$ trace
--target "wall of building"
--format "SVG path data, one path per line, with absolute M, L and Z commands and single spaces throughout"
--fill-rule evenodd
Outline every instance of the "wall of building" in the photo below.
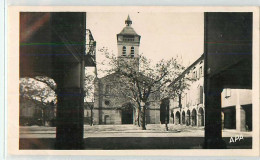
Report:
M 252 90 L 246 89 L 233 89 L 225 88 L 222 92 L 221 96 L 222 104 L 222 116 L 223 128 L 230 129 L 235 129 L 239 131 L 251 131 L 252 129 Z
M 134 108 L 138 105 L 134 102 L 121 96 L 121 95 L 117 97 L 114 96 L 119 94 L 120 87 L 118 81 L 119 83 L 117 75 L 113 74 L 106 76 L 95 81 L 94 102 L 94 109 L 93 114 L 94 124 L 122 124 L 122 107 L 130 103 L 133 107 L 133 113 L 134 113 Z M 151 102 L 146 111 L 146 115 L 147 123 L 158 124 L 160 123 L 160 108 L 158 96 L 158 93 L 152 93 L 154 94 L 150 95 L 150 99 L 156 102 Z M 135 121 L 135 115 L 133 114 L 133 124 Z
M 118 55 L 120 56 L 124 56 L 122 55 L 123 51 L 123 46 L 127 47 L 126 48 L 126 56 L 131 56 L 131 47 L 134 47 L 134 51 L 135 55 L 134 53 L 135 56 L 133 57 L 137 58 L 139 55 L 139 45 L 138 44 L 134 44 L 130 43 L 128 44 L 122 44 L 118 45 Z
M 95 108 L 94 110 L 93 108 L 93 123 L 94 125 L 98 125 L 99 123 L 99 109 Z
M 121 116 L 121 110 L 114 110 L 108 109 L 110 110 L 103 109 L 102 112 L 102 120 L 103 124 L 120 124 L 122 123 L 121 119 L 122 121 Z
M 177 116 L 180 112 L 180 124 L 184 124 L 184 119 L 186 125 L 190 125 L 203 126 L 205 121 L 205 115 L 204 102 L 205 104 L 203 87 L 204 79 L 204 68 L 203 59 L 199 60 L 199 59 L 187 68 L 184 74 L 191 78 L 195 78 L 195 81 L 191 81 L 189 84 L 189 88 L 183 92 L 181 102 L 181 106 L 179 106 L 179 99 L 177 98 L 170 100 L 170 113 L 171 117 L 170 119 L 170 123 L 179 124 Z M 224 88 L 221 95 L 222 111 L 222 123 L 223 128 L 230 129 L 236 129 L 239 131 L 248 131 L 252 130 L 252 90 L 248 89 L 234 89 Z M 182 117 L 185 113 L 185 119 Z M 194 117 L 194 113 L 196 113 L 196 117 Z M 190 113 L 190 116 L 187 115 Z
M 54 107 L 46 106 L 45 106 L 39 102 L 24 98 L 20 98 L 20 102 L 19 106 L 20 108 L 20 112 L 19 119 L 20 125 L 43 125 L 43 116 L 45 116 L 45 125 L 54 125 L 50 123 L 54 123 L 53 120 L 55 119 L 56 113 L 54 112 L 56 112 Z M 41 107 L 45 108 L 45 111 L 42 110 Z
M 149 119 L 149 124 L 159 124 L 160 122 L 160 110 L 158 109 L 152 109 L 148 110 L 149 114 L 148 113 Z
M 237 104 L 241 105 L 245 105 L 252 104 L 252 90 L 246 89 L 236 89 L 224 88 L 221 95 L 222 104 L 222 108 L 224 108 L 234 106 Z
M 199 126 L 204 126 L 205 119 L 204 98 L 204 65 L 203 60 L 204 59 L 200 58 L 185 71 L 185 76 L 190 78 L 193 80 L 187 83 L 189 85 L 188 89 L 184 90 L 181 96 L 181 106 L 179 106 L 179 97 L 170 100 L 170 123 L 186 125 Z

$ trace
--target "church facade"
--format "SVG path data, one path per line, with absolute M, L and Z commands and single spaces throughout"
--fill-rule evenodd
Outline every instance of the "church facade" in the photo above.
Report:
M 198 59 L 189 66 L 187 68 L 182 74 L 180 77 L 186 76 L 194 80 L 190 82 L 189 83 L 189 88 L 184 90 L 182 94 L 178 95 L 180 96 L 175 99 L 171 99 L 170 102 L 169 112 L 170 118 L 169 122 L 177 125 L 196 126 L 204 126 L 205 124 L 205 107 L 204 102 L 205 104 L 204 87 L 204 55 L 201 55 Z M 179 82 L 180 81 L 175 81 L 173 83 Z
M 205 105 L 204 82 L 204 53 L 194 63 L 187 67 L 187 68 L 182 74 L 182 76 L 186 76 L 194 79 L 190 84 L 189 88 L 182 93 L 181 98 L 171 99 L 170 102 L 169 112 L 170 118 L 169 123 L 171 124 L 191 126 L 205 126 Z M 221 102 L 222 124 L 222 129 L 235 129 L 238 131 L 252 131 L 252 89 L 236 89 L 224 88 L 221 94 Z M 176 83 L 175 81 L 172 83 Z
M 124 97 L 114 97 L 116 91 L 120 90 L 119 82 L 118 78 L 120 78 L 117 73 L 113 73 L 100 78 L 96 78 L 94 85 L 94 107 L 92 113 L 93 120 L 93 124 L 137 124 L 137 113 L 136 108 L 137 104 L 133 101 Z M 139 71 L 139 49 L 141 37 L 142 36 L 138 35 L 132 27 L 132 22 L 129 16 L 125 22 L 126 25 L 121 32 L 117 36 L 118 58 L 118 63 L 128 63 L 129 66 L 133 67 L 134 70 Z M 146 124 L 155 124 L 160 123 L 160 107 L 159 102 L 154 102 L 149 105 L 146 111 Z M 155 95 L 150 97 L 156 97 Z

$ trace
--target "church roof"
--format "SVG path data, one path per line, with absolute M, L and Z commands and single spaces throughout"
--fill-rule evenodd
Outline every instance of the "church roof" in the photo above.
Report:
M 121 32 L 120 31 L 119 35 L 138 35 L 139 36 L 131 26 L 125 26 Z
M 123 28 L 123 30 L 117 35 L 134 35 L 139 36 L 131 26 L 132 22 L 132 19 L 131 21 L 129 14 L 127 18 L 125 21 L 126 26 Z

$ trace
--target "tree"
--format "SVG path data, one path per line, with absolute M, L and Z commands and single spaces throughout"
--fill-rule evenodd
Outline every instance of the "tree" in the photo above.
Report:
M 33 78 L 31 78 L 37 81 L 42 83 L 47 86 L 54 92 L 55 92 L 56 95 L 57 93 L 56 94 L 57 90 L 57 86 L 54 80 L 48 77 L 44 76 L 37 76 Z
M 42 111 L 43 115 L 42 113 L 43 124 L 45 124 L 45 120 L 46 118 L 45 114 L 48 106 L 53 106 L 56 104 L 57 86 L 54 80 L 48 77 L 44 76 L 35 76 L 37 77 L 29 78 L 20 78 L 20 96 L 34 101 L 35 102 L 40 102 L 41 105 L 37 105 Z M 85 94 L 84 101 L 86 102 L 90 99 L 91 103 L 92 102 L 94 101 L 93 92 L 94 87 L 93 85 L 93 81 L 95 77 L 93 74 L 86 74 L 85 79 L 85 83 L 84 90 Z M 91 124 L 92 126 L 93 116 L 93 105 L 89 105 L 89 103 L 85 106 L 91 110 Z
M 93 106 L 94 100 L 94 80 L 96 76 L 91 74 L 86 74 L 85 79 L 84 91 L 85 93 L 84 101 L 86 105 L 84 106 L 88 109 L 90 109 L 90 115 L 91 113 L 90 120 L 90 126 L 93 126 L 93 114 L 94 104 Z
M 120 58 L 120 62 L 116 56 L 110 54 L 106 48 L 103 48 L 102 50 L 109 61 L 109 69 L 103 70 L 109 74 L 114 73 L 118 76 L 116 83 L 118 88 L 115 88 L 114 93 L 115 98 L 124 98 L 128 99 L 136 104 L 137 113 L 138 123 L 140 119 L 140 124 L 143 130 L 147 129 L 146 128 L 145 115 L 147 107 L 152 103 L 167 98 L 173 98 L 177 97 L 182 90 L 186 87 L 186 77 L 182 78 L 182 83 L 178 85 L 173 85 L 169 87 L 172 81 L 180 76 L 184 69 L 184 67 L 178 62 L 178 58 L 172 58 L 168 60 L 161 60 L 154 64 L 149 59 L 142 55 L 138 56 L 137 63 L 129 63 L 129 60 L 131 60 L 131 57 Z M 138 65 L 138 69 L 133 65 Z
M 28 99 L 35 103 L 35 105 L 41 109 L 42 113 L 42 125 L 45 125 L 47 117 L 46 116 L 46 111 L 52 109 L 50 110 L 54 110 L 54 108 L 56 101 L 56 95 L 54 91 L 49 86 L 42 82 L 44 79 L 46 82 L 55 86 L 55 82 L 51 79 L 47 77 L 44 78 L 38 77 L 42 81 L 38 81 L 37 78 L 20 78 L 20 97 Z

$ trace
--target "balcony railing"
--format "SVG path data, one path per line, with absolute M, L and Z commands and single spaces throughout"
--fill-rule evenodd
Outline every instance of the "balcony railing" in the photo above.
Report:
M 86 47 L 85 62 L 85 66 L 88 67 L 92 67 L 96 66 L 96 41 L 95 41 L 91 32 L 88 28 L 86 31 Z

